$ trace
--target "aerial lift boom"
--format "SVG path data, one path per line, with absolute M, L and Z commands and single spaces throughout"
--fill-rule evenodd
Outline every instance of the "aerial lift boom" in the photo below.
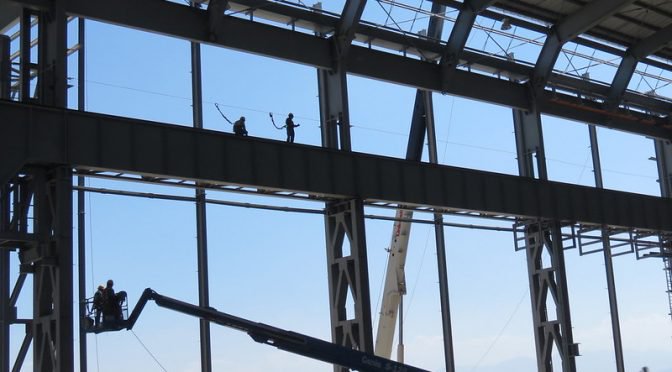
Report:
M 148 287 L 143 293 L 128 319 L 120 321 L 117 326 L 108 330 L 132 329 L 148 301 L 152 300 L 158 305 L 162 307 L 206 320 L 223 326 L 236 329 L 247 333 L 254 341 L 277 347 L 279 349 L 359 371 L 416 372 L 428 372 L 428 371 L 339 345 L 294 332 L 285 330 L 261 323 L 257 323 L 209 308 L 202 307 L 184 302 L 159 294 Z

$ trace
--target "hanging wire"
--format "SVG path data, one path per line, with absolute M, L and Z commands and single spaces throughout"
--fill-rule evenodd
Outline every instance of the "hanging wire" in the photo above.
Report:
M 513 311 L 506 322 L 493 341 L 481 357 L 472 368 L 471 371 L 474 371 L 487 356 L 503 334 L 508 327 L 514 317 L 518 311 L 523 301 L 528 295 L 526 290 L 521 297 Z
M 141 345 L 147 352 L 157 364 L 163 371 L 167 372 L 166 368 L 162 365 L 154 355 L 140 339 L 135 332 L 131 329 L 130 331 L 135 337 Z
M 384 285 L 386 280 L 386 275 L 383 275 L 379 289 L 378 295 L 376 303 L 375 309 L 379 309 L 382 296 L 383 296 Z M 390 254 L 387 254 L 384 266 L 384 272 L 387 272 L 387 267 L 389 262 L 389 258 Z M 373 324 L 376 324 L 377 318 L 379 314 L 380 316 L 380 311 L 376 311 L 374 314 Z M 387 249 L 385 250 L 389 252 Z

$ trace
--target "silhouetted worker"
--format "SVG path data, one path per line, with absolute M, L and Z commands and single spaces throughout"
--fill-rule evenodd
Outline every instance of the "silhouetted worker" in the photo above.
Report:
M 100 325 L 101 319 L 103 312 L 105 291 L 105 287 L 103 285 L 99 285 L 95 294 L 93 298 L 93 309 L 95 313 L 94 324 L 96 327 Z
M 294 128 L 300 126 L 299 124 L 295 124 L 293 121 L 293 117 L 294 117 L 292 113 L 289 113 L 287 118 L 286 121 L 286 125 L 285 125 L 287 132 L 287 138 L 286 142 L 291 143 L 293 143 L 295 135 Z
M 125 300 L 127 295 L 125 291 L 120 291 L 117 295 L 113 288 L 114 283 L 111 279 L 107 281 L 107 285 L 104 291 L 103 321 L 105 322 L 109 321 L 118 322 L 123 319 L 122 314 L 122 310 L 121 305 Z
M 235 135 L 242 136 L 246 136 L 249 134 L 248 133 L 245 126 L 245 117 L 241 116 L 239 120 L 236 121 L 233 125 L 233 130 Z

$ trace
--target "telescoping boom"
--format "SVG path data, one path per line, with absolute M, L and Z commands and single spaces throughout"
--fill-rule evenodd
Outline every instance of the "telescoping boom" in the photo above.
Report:
M 254 322 L 209 308 L 202 307 L 161 295 L 147 287 L 143 293 L 128 319 L 123 322 L 121 328 L 132 329 L 145 306 L 149 300 L 153 300 L 158 306 L 193 316 L 227 327 L 246 332 L 254 341 L 277 347 L 279 349 L 348 368 L 358 371 L 387 372 L 428 372 L 428 371 L 339 345 L 298 333 L 285 330 L 261 323 Z

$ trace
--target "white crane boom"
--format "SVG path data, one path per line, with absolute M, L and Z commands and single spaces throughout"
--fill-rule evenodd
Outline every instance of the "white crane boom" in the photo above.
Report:
M 393 341 L 401 297 L 402 295 L 406 294 L 405 267 L 411 223 L 406 221 L 411 219 L 413 215 L 412 211 L 398 209 L 396 215 L 396 220 L 394 224 L 392 237 L 390 245 L 389 258 L 387 266 L 384 288 L 374 352 L 378 356 L 390 359 L 392 350 Z

